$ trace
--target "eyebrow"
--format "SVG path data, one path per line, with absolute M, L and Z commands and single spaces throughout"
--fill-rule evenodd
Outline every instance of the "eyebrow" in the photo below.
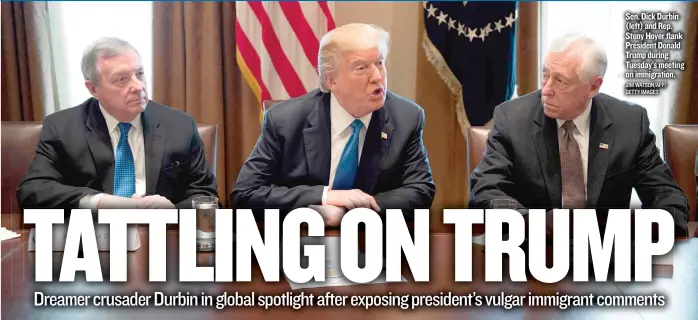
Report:
M 128 74 L 132 72 L 137 72 L 144 71 L 144 68 L 142 67 L 138 68 L 137 68 L 129 70 L 121 70 L 113 72 L 113 75 L 121 75 Z
M 351 66 L 356 66 L 360 64 L 367 64 L 368 62 L 368 61 L 361 59 L 357 60 L 355 60 L 351 62 Z

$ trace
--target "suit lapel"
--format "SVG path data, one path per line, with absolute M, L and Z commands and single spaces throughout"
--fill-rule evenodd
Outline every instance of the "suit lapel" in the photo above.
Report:
M 587 203 L 589 208 L 596 207 L 605 178 L 611 153 L 613 149 L 614 135 L 605 130 L 612 125 L 612 121 L 605 111 L 604 105 L 597 100 L 599 99 L 593 99 L 590 115 L 590 132 L 588 156 L 587 191 Z
M 85 124 L 87 128 L 85 135 L 86 140 L 95 165 L 97 175 L 100 179 L 103 189 L 102 191 L 108 194 L 113 194 L 114 168 L 114 152 L 111 144 L 111 140 L 104 117 L 101 113 L 97 100 L 92 99 L 89 103 L 86 120 Z
M 304 143 L 307 165 L 308 163 L 308 172 L 312 178 L 324 184 L 329 184 L 330 158 L 331 143 L 330 139 L 331 129 L 330 114 L 329 110 L 330 106 L 330 95 L 326 94 L 320 99 L 316 100 L 316 105 L 314 109 L 308 117 L 308 127 L 303 129 Z
M 156 189 L 159 178 L 160 169 L 161 169 L 165 143 L 165 136 L 158 120 L 152 113 L 151 108 L 146 108 L 145 112 L 143 112 L 142 117 L 144 140 L 145 159 L 146 181 L 146 194 L 149 195 L 156 194 Z
M 550 199 L 552 208 L 557 208 L 561 207 L 561 184 L 559 148 L 557 130 L 557 125 L 555 120 L 545 116 L 541 106 L 534 117 L 534 121 L 538 127 L 532 134 L 536 151 Z M 538 99 L 538 104 L 542 103 Z
M 366 135 L 361 155 L 360 164 L 357 173 L 355 187 L 369 194 L 372 194 L 384 160 L 388 153 L 393 136 L 394 128 L 390 122 L 385 106 L 374 112 L 371 119 Z

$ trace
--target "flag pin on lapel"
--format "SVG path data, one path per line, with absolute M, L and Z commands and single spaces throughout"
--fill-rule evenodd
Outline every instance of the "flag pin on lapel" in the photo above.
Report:
M 381 132 L 381 137 L 383 140 L 387 140 L 388 138 L 388 137 L 387 133 L 383 132 Z
M 604 149 L 608 149 L 609 146 L 607 145 L 609 144 L 601 143 L 599 144 L 599 148 Z

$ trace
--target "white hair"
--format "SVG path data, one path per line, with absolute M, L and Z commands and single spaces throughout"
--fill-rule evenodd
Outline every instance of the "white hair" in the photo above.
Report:
M 348 52 L 377 47 L 384 57 L 388 55 L 390 38 L 389 33 L 379 26 L 370 24 L 356 23 L 352 23 L 334 29 L 323 36 L 320 41 L 318 56 L 318 71 L 320 86 L 322 92 L 330 92 L 329 88 L 326 83 L 326 76 L 336 70 L 340 57 Z
M 95 85 L 99 83 L 99 70 L 97 64 L 99 57 L 110 58 L 124 53 L 132 49 L 137 55 L 139 55 L 138 51 L 127 41 L 113 37 L 105 37 L 96 40 L 92 43 L 84 50 L 81 63 L 81 69 L 85 80 L 89 80 Z
M 580 79 L 585 82 L 589 82 L 594 77 L 599 76 L 604 77 L 607 67 L 607 58 L 605 50 L 598 42 L 591 38 L 580 34 L 569 34 L 553 41 L 550 47 L 549 53 L 552 52 L 558 53 L 571 51 L 581 56 L 582 62 L 576 71 Z

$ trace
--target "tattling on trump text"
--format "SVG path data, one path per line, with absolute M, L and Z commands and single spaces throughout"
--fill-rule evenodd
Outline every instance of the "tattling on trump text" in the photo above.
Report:
M 302 238 L 325 236 L 324 222 L 319 213 L 309 207 L 290 211 L 280 223 L 279 210 L 266 210 L 262 233 L 251 210 L 216 209 L 215 264 L 208 267 L 197 266 L 196 252 L 196 211 L 191 209 L 158 209 L 136 210 L 100 209 L 95 222 L 91 210 L 72 210 L 67 230 L 59 278 L 53 279 L 53 226 L 64 224 L 64 214 L 60 209 L 24 210 L 24 221 L 35 225 L 36 258 L 35 282 L 73 282 L 77 271 L 84 272 L 87 282 L 127 282 L 127 227 L 132 224 L 146 224 L 148 228 L 149 263 L 149 282 L 165 282 L 167 278 L 166 257 L 166 225 L 179 223 L 179 282 L 250 282 L 252 277 L 252 258 L 254 254 L 265 282 L 279 282 L 279 269 L 290 281 L 301 283 L 326 281 L 326 251 L 323 244 L 303 243 Z M 503 282 L 503 258 L 507 255 L 510 261 L 509 276 L 512 281 L 528 281 L 527 267 L 532 277 L 541 282 L 554 283 L 567 277 L 573 261 L 573 279 L 577 282 L 589 281 L 589 266 L 593 261 L 597 281 L 607 281 L 612 249 L 614 253 L 614 281 L 632 281 L 648 281 L 652 280 L 652 258 L 669 253 L 673 247 L 675 221 L 667 211 L 658 209 L 612 209 L 608 211 L 605 232 L 602 238 L 594 209 L 555 209 L 553 245 L 560 247 L 553 250 L 553 267 L 546 266 L 546 210 L 529 209 L 526 221 L 520 212 L 510 209 L 444 209 L 443 222 L 455 226 L 454 278 L 456 282 L 472 282 L 473 225 L 484 224 L 485 260 L 485 282 Z M 387 210 L 384 217 L 369 209 L 357 208 L 346 213 L 341 222 L 339 265 L 342 276 L 352 283 L 370 283 L 384 272 L 386 282 L 402 282 L 402 255 L 404 255 L 415 282 L 429 282 L 430 271 L 429 210 L 414 210 L 414 227 L 411 231 L 400 210 Z M 109 227 L 109 280 L 103 279 L 96 239 L 95 224 Z M 363 225 L 366 246 L 361 253 L 365 256 L 365 266 L 359 264 L 359 225 Z M 307 235 L 302 236 L 301 225 L 307 225 Z M 657 231 L 656 242 L 652 233 L 653 225 Z M 81 242 L 83 255 L 79 257 L 78 252 Z M 308 265 L 301 264 L 302 254 Z

